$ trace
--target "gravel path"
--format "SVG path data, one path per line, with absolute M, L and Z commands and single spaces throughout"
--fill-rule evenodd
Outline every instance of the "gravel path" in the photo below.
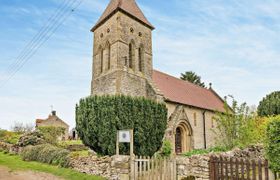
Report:
M 39 172 L 27 171 L 12 171 L 9 169 L 5 167 L 0 166 L 0 180 L 64 180 L 61 178 L 59 178 L 51 174 L 43 173 Z

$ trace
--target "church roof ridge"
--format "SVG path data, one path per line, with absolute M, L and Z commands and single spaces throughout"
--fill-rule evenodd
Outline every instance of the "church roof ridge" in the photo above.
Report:
M 100 26 L 109 18 L 113 15 L 118 11 L 121 11 L 134 18 L 138 21 L 150 28 L 153 29 L 154 29 L 153 25 L 149 22 L 139 7 L 135 1 L 136 0 L 111 0 L 109 4 L 98 21 L 92 29 L 91 31 L 94 31 Z

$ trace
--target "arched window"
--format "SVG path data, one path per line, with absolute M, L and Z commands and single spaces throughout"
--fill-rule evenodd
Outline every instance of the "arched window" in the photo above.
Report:
M 110 52 L 110 45 L 108 41 L 106 44 L 106 46 L 104 52 L 104 57 L 105 55 L 104 60 L 106 64 L 106 70 L 109 70 L 111 66 L 111 62 L 109 61 L 111 61 Z
M 195 112 L 193 115 L 194 122 L 194 126 L 197 126 L 197 116 Z
M 135 46 L 133 40 L 130 44 L 129 42 L 129 68 L 134 69 L 135 61 Z
M 211 119 L 211 127 L 214 128 L 215 126 L 215 118 L 213 116 Z
M 138 48 L 138 67 L 140 72 L 143 72 L 144 70 L 144 49 L 142 45 Z
M 103 65 L 104 61 L 103 63 L 104 60 L 103 55 L 104 57 L 103 53 L 103 49 L 101 49 L 100 56 L 100 60 L 101 64 L 100 68 L 100 72 L 103 73 Z

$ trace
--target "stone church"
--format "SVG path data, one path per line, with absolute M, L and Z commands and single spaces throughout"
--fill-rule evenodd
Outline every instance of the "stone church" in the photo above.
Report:
M 207 148 L 214 145 L 215 141 L 215 135 L 212 130 L 215 126 L 215 122 L 213 118 L 215 111 L 224 111 L 224 101 L 211 87 L 207 89 L 179 79 L 162 72 L 153 69 L 152 32 L 155 28 L 147 19 L 139 7 L 134 0 L 112 0 L 100 18 L 91 31 L 94 33 L 93 62 L 93 69 L 91 95 L 111 95 L 120 94 L 132 96 L 141 96 L 155 100 L 159 102 L 165 102 L 168 109 L 168 126 L 165 134 L 165 138 L 172 142 L 174 151 L 178 154 L 189 151 L 193 149 L 200 149 Z

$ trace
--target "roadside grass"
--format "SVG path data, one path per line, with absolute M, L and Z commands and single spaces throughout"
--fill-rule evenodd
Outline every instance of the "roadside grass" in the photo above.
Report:
M 29 170 L 39 172 L 43 172 L 52 174 L 56 176 L 61 177 L 67 180 L 104 180 L 104 178 L 100 177 L 83 174 L 71 169 L 62 168 L 45 164 L 40 163 L 36 162 L 28 162 L 21 160 L 20 156 L 14 155 L 5 154 L 2 152 L 0 152 L 0 166 L 4 166 L 9 168 L 9 169 L 17 171 L 18 170 Z

